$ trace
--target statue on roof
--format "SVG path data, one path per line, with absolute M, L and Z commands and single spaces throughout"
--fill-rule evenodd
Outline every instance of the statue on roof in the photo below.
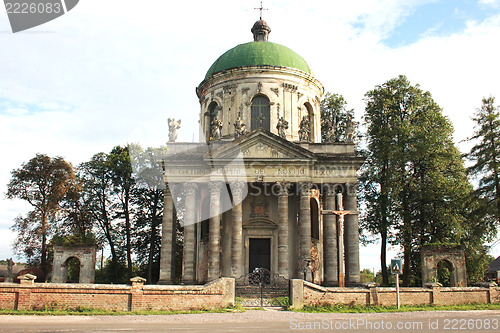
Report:
M 278 135 L 282 138 L 286 139 L 286 131 L 288 128 L 288 121 L 286 121 L 283 117 L 279 117 L 281 118 L 279 119 L 276 127 L 278 131 Z
M 211 139 L 215 141 L 219 141 L 221 138 L 222 137 L 221 132 L 223 124 L 222 122 L 217 115 L 212 121 L 211 124 Z
M 354 120 L 353 122 L 353 116 L 349 114 L 346 121 L 345 128 L 345 141 L 348 143 L 352 143 L 354 142 L 355 130 L 357 124 Z
M 310 122 L 307 116 L 303 116 L 299 126 L 299 133 L 298 131 L 299 137 L 299 141 L 302 142 L 309 142 L 310 140 L 310 135 L 311 129 Z
M 175 118 L 168 118 L 169 134 L 169 141 L 167 142 L 174 142 L 177 140 L 178 134 L 178 129 L 180 128 L 181 120 L 176 121 Z
M 329 119 L 325 121 L 326 133 L 325 143 L 335 143 L 337 140 L 336 134 L 337 130 L 336 132 L 337 123 L 335 115 L 331 120 Z
M 235 130 L 235 137 L 237 138 L 247 133 L 246 126 L 244 122 L 242 120 L 240 114 L 238 114 L 238 117 L 234 124 Z

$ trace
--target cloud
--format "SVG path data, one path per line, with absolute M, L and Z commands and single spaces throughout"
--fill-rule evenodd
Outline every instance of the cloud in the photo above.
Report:
M 101 151 L 109 152 L 114 145 L 138 142 L 144 147 L 163 145 L 168 139 L 167 121 L 169 117 L 183 120 L 178 141 L 198 140 L 199 103 L 194 91 L 210 66 L 222 53 L 238 44 L 253 40 L 249 29 L 258 17 L 257 2 L 226 0 L 213 2 L 201 1 L 168 2 L 156 0 L 145 0 L 138 6 L 135 0 L 86 0 L 62 17 L 30 31 L 13 34 L 2 33 L 0 59 L 2 74 L 0 78 L 0 192 L 4 192 L 12 170 L 30 159 L 38 152 L 53 156 L 60 155 L 75 164 L 88 160 L 93 154 Z M 328 91 L 343 94 L 360 119 L 364 108 L 363 96 L 367 91 L 391 78 L 404 74 L 430 92 L 455 125 L 457 142 L 472 133 L 470 117 L 484 96 L 493 95 L 500 98 L 500 91 L 496 80 L 500 75 L 500 69 L 497 65 L 496 43 L 500 38 L 500 19 L 494 13 L 486 20 L 468 21 L 464 30 L 447 36 L 424 35 L 412 44 L 401 47 L 390 48 L 382 41 L 428 1 L 365 0 L 355 1 L 266 1 L 264 17 L 271 27 L 270 41 L 285 45 L 303 56 Z M 11 225 L 15 215 L 4 210 L 12 205 L 10 201 L 0 200 L 0 226 Z M 0 16 L 0 31 L 10 31 L 6 15 Z M 485 5 L 493 5 L 499 2 L 481 1 Z M 421 27 L 424 32 L 432 27 Z M 22 213 L 24 208 L 15 206 Z
M 490 6 L 496 8 L 500 7 L 500 0 L 479 0 L 478 3 L 482 5 L 485 5 Z

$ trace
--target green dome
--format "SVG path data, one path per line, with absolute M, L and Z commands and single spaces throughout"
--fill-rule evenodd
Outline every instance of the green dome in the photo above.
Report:
M 235 68 L 251 66 L 257 66 L 261 65 L 296 68 L 311 75 L 311 71 L 305 60 L 292 50 L 284 46 L 270 42 L 264 41 L 255 41 L 250 43 L 241 44 L 227 51 L 214 62 L 206 74 L 205 79 L 207 79 L 214 74 L 223 71 Z

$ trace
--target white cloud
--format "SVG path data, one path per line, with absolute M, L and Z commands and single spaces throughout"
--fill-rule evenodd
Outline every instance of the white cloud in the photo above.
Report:
M 478 3 L 482 5 L 484 5 L 491 6 L 497 8 L 495 7 L 500 7 L 500 0 L 479 0 Z
M 160 146 L 167 140 L 167 117 L 182 118 L 179 142 L 197 140 L 199 108 L 194 89 L 201 81 L 212 62 L 230 47 L 252 40 L 250 28 L 259 15 L 253 8 L 258 6 L 258 1 L 250 2 L 241 0 L 168 2 L 156 0 L 145 0 L 138 6 L 135 0 L 86 0 L 62 17 L 30 31 L 16 34 L 0 33 L 1 52 L 0 103 L 0 193 L 4 192 L 12 170 L 33 157 L 37 152 L 63 156 L 75 164 L 89 159 L 94 153 L 110 150 L 114 145 L 138 142 L 145 146 Z M 420 5 L 431 0 L 399 1 L 394 0 L 328 1 L 266 1 L 264 17 L 273 29 L 269 40 L 287 46 L 304 57 L 328 92 L 342 93 L 360 118 L 364 108 L 363 94 L 387 80 L 401 74 L 430 91 L 455 125 L 457 141 L 472 134 L 470 116 L 480 104 L 482 97 L 492 94 L 500 98 L 500 89 L 496 81 L 500 74 L 496 44 L 500 37 L 500 17 L 494 16 L 483 22 L 470 22 L 464 32 L 447 37 L 426 36 L 415 44 L 392 50 L 380 42 Z M 11 224 L 17 214 L 5 213 L 10 201 L 0 200 L 0 228 Z M 10 31 L 6 14 L 0 14 L 0 31 Z M 0 247 L 0 258 L 8 256 Z M 493 5 L 499 1 L 481 1 Z

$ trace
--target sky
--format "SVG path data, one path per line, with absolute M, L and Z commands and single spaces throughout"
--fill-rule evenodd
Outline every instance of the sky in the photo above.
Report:
M 12 33 L 6 12 L 0 12 L 0 260 L 14 256 L 11 245 L 16 236 L 10 229 L 15 217 L 30 210 L 26 203 L 5 199 L 6 186 L 10 179 L 10 172 L 39 153 L 63 157 L 74 165 L 89 160 L 94 153 L 110 151 L 114 146 L 138 143 L 145 147 L 159 147 L 168 140 L 167 118 L 173 117 L 183 119 L 178 141 L 198 141 L 199 104 L 195 91 L 211 64 L 223 53 L 236 45 L 252 41 L 251 27 L 259 16 L 259 1 L 248 0 L 178 1 L 83 0 L 68 13 L 50 22 L 23 32 Z M 342 94 L 361 123 L 365 105 L 364 93 L 401 74 L 431 94 L 455 127 L 455 141 L 463 153 L 471 148 L 463 140 L 472 135 L 474 126 L 471 117 L 485 96 L 497 96 L 500 105 L 500 44 L 500 0 L 359 0 L 353 1 L 303 0 L 271 1 L 264 1 L 263 17 L 271 27 L 270 41 L 287 46 L 302 56 L 328 92 Z M 360 248 L 361 268 L 379 269 L 379 244 Z M 500 243 L 490 253 L 496 257 L 500 255 Z M 396 256 L 397 249 L 391 249 L 389 258 Z

